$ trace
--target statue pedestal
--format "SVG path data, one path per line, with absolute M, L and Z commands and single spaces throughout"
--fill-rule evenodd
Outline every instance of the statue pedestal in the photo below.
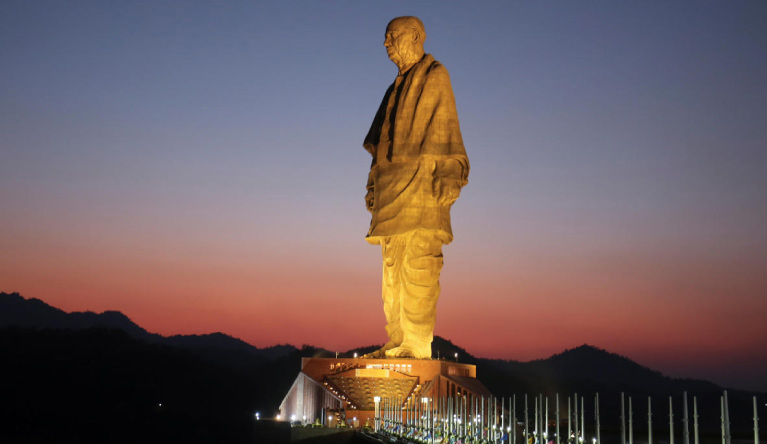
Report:
M 302 369 L 279 407 L 282 418 L 311 424 L 318 419 L 321 424 L 334 428 L 340 422 L 353 427 L 368 425 L 374 427 L 376 399 L 387 400 L 406 406 L 409 400 L 464 396 L 469 400 L 492 396 L 485 386 L 476 378 L 476 366 L 441 360 L 339 358 L 302 358 Z

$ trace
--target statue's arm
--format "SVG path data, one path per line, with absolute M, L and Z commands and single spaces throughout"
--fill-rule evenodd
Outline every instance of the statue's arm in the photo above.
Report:
M 457 158 L 450 158 L 437 161 L 435 167 L 433 188 L 438 201 L 442 205 L 451 205 L 456 201 L 460 194 L 460 190 L 467 182 L 469 167 L 468 163 L 465 159 Z
M 429 117 L 421 116 L 421 120 L 429 122 L 425 135 L 434 146 L 445 146 L 449 148 L 438 150 L 444 157 L 436 161 L 433 177 L 433 194 L 441 205 L 452 205 L 459 196 L 461 188 L 468 183 L 469 163 L 466 156 L 460 131 L 453 92 L 448 72 L 439 62 L 435 62 L 426 79 L 422 93 L 423 97 L 431 98 L 432 107 L 422 107 L 422 111 Z
M 371 127 L 363 142 L 363 146 L 373 157 L 371 168 L 366 188 L 367 192 L 365 197 L 366 207 L 372 214 L 374 202 L 374 191 L 373 168 L 376 162 L 376 147 L 379 142 L 381 128 L 386 112 L 386 107 L 389 97 L 392 92 L 394 87 L 394 82 L 387 90 L 372 122 Z

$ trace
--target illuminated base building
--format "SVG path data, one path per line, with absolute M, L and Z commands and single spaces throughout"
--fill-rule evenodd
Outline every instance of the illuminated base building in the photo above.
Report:
M 301 371 L 280 405 L 281 419 L 308 423 L 319 423 L 334 428 L 341 420 L 353 427 L 369 426 L 373 428 L 377 404 L 396 403 L 406 409 L 416 405 L 415 400 L 465 397 L 469 402 L 483 398 L 488 399 L 492 396 L 488 390 L 476 377 L 476 366 L 440 360 L 336 358 L 303 358 Z

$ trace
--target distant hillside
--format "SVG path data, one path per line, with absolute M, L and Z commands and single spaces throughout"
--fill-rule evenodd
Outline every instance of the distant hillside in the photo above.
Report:
M 578 387 L 590 387 L 613 391 L 618 390 L 628 391 L 637 390 L 648 393 L 668 393 L 682 390 L 715 391 L 722 390 L 718 385 L 704 381 L 669 378 L 656 371 L 640 365 L 627 358 L 586 344 L 554 355 L 547 359 L 525 362 L 476 358 L 464 349 L 443 338 L 436 336 L 433 343 L 433 358 L 452 360 L 458 356 L 458 361 L 477 365 L 485 375 L 503 374 L 505 382 L 499 382 L 497 389 L 503 391 L 512 387 L 525 387 L 534 392 L 547 392 L 553 389 L 568 390 Z M 262 349 L 257 348 L 241 340 L 219 332 L 201 335 L 178 335 L 166 337 L 148 332 L 118 311 L 108 311 L 98 314 L 91 312 L 76 312 L 68 313 L 53 307 L 38 299 L 26 299 L 17 293 L 0 293 L 0 327 L 9 326 L 76 330 L 98 327 L 122 330 L 137 339 L 186 349 L 201 355 L 234 362 L 245 359 L 249 364 L 270 361 L 288 356 L 298 350 L 294 345 L 278 345 Z M 361 355 L 377 349 L 381 345 L 370 345 L 343 352 L 340 356 L 351 357 L 355 352 Z M 326 356 L 336 356 L 328 351 L 311 347 L 315 354 Z
M 574 391 L 579 387 L 601 391 L 628 392 L 637 391 L 648 395 L 678 393 L 685 391 L 703 391 L 710 392 L 723 390 L 718 385 L 705 381 L 689 379 L 677 379 L 664 376 L 659 372 L 640 365 L 627 358 L 586 344 L 554 355 L 547 359 L 524 362 L 477 359 L 478 367 L 492 373 L 500 372 L 516 379 L 517 384 L 521 383 L 534 392 Z
M 638 364 L 625 357 L 591 346 L 585 345 L 553 355 L 549 359 L 526 362 L 477 358 L 449 340 L 436 336 L 433 343 L 433 358 L 452 360 L 458 356 L 458 361 L 477 365 L 490 389 L 496 392 L 518 391 L 522 388 L 534 392 L 573 391 L 579 388 L 595 391 L 637 391 L 650 394 L 663 394 L 684 391 L 720 391 L 721 387 L 709 382 L 696 380 L 667 378 L 660 373 Z M 166 337 L 148 332 L 117 311 L 108 311 L 98 314 L 91 312 L 65 312 L 38 299 L 26 299 L 17 293 L 0 293 L 0 327 L 11 326 L 76 330 L 98 327 L 122 330 L 137 339 L 186 349 L 200 355 L 234 365 L 260 364 L 289 356 L 299 350 L 293 345 L 280 345 L 259 349 L 241 340 L 222 333 L 199 335 L 178 335 Z M 355 352 L 361 355 L 377 349 L 381 345 L 370 345 L 343 352 L 340 356 L 351 357 Z M 315 355 L 336 356 L 325 350 L 311 347 Z
M 0 295 L 0 327 L 13 326 L 23 327 L 78 330 L 98 327 L 116 329 L 126 332 L 133 338 L 192 350 L 198 353 L 219 359 L 237 361 L 244 354 L 249 356 L 248 360 L 264 361 L 278 359 L 294 352 L 298 349 L 291 345 L 278 345 L 260 349 L 241 340 L 219 332 L 201 335 L 176 335 L 168 337 L 148 332 L 119 311 L 106 311 L 99 314 L 88 311 L 67 313 L 38 299 L 26 299 L 17 293 L 1 293 Z
M 17 293 L 8 294 L 3 292 L 0 296 L 0 326 L 10 326 L 63 329 L 83 329 L 95 327 L 101 327 L 116 328 L 124 331 L 134 337 L 150 340 L 155 340 L 162 337 L 151 334 L 131 321 L 128 317 L 117 311 L 108 311 L 98 314 L 89 311 L 68 313 L 53 307 L 38 299 L 26 299 Z
M 275 410 L 297 376 L 302 356 L 333 357 L 335 353 L 311 346 L 280 345 L 259 349 L 222 333 L 165 337 L 147 332 L 121 313 L 112 311 L 101 313 L 67 313 L 36 299 L 25 299 L 18 294 L 0 293 L 0 340 L 4 362 L 17 363 L 9 367 L 19 372 L 12 381 L 20 388 L 9 396 L 7 405 L 15 405 L 14 396 L 31 396 L 54 405 L 75 395 L 55 387 L 70 379 L 87 388 L 90 384 L 121 393 L 113 402 L 125 402 L 136 408 L 151 399 L 174 399 L 176 404 L 202 405 L 196 401 L 191 404 L 185 397 L 192 392 L 205 406 L 201 412 L 214 407 L 221 395 L 236 401 L 227 412 L 241 418 L 252 409 L 260 409 L 266 415 Z M 547 359 L 526 362 L 477 358 L 447 339 L 434 337 L 434 358 L 463 362 L 476 365 L 479 378 L 497 397 L 517 396 L 543 394 L 552 398 L 559 392 L 563 405 L 574 392 L 584 396 L 593 413 L 593 397 L 599 392 L 603 426 L 606 433 L 618 430 L 620 393 L 635 400 L 634 411 L 638 418 L 646 414 L 646 399 L 651 396 L 655 399 L 653 414 L 664 415 L 669 396 L 673 396 L 678 410 L 681 394 L 686 391 L 700 400 L 699 413 L 705 419 L 700 428 L 708 433 L 716 434 L 721 387 L 706 381 L 670 378 L 619 355 L 588 345 L 566 350 Z M 733 390 L 730 394 L 732 411 L 749 412 L 752 394 Z M 732 417 L 733 429 L 749 431 L 750 416 L 741 414 Z M 343 357 L 370 352 L 381 345 L 370 345 L 342 352 Z M 78 406 L 90 399 L 95 403 L 107 403 L 98 390 L 78 401 Z M 127 383 L 137 388 L 127 397 L 119 388 Z M 22 410 L 6 412 L 8 418 L 20 416 Z M 658 421 L 660 434 L 669 422 Z M 36 412 L 40 407 L 30 403 L 30 411 Z M 641 430 L 644 424 L 639 420 L 634 428 Z M 120 412 L 123 407 L 113 406 L 111 411 Z M 157 420 L 152 412 L 145 420 Z M 198 417 L 188 412 L 185 417 Z

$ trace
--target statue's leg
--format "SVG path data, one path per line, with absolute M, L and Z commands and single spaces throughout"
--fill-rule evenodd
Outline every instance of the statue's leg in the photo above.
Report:
M 402 344 L 386 352 L 387 357 L 402 357 L 431 358 L 431 346 L 436 318 L 436 306 L 440 291 L 439 278 L 443 264 L 442 241 L 433 231 L 419 230 L 413 233 L 406 244 L 401 273 L 402 284 L 400 323 L 403 334 Z
M 384 310 L 387 322 L 386 328 L 387 334 L 394 346 L 400 345 L 403 339 L 403 333 L 401 327 L 401 293 L 402 285 L 401 278 L 403 263 L 403 256 L 406 246 L 406 236 L 399 235 L 387 237 L 385 242 L 382 245 L 383 267 L 382 288 L 382 297 L 384 305 Z
M 385 352 L 400 345 L 403 340 L 403 334 L 400 324 L 401 302 L 400 304 L 402 259 L 405 248 L 405 235 L 387 237 L 381 240 L 383 262 L 382 271 L 382 296 L 385 316 L 387 321 L 386 330 L 389 340 L 381 349 L 363 356 L 363 358 L 385 358 Z

